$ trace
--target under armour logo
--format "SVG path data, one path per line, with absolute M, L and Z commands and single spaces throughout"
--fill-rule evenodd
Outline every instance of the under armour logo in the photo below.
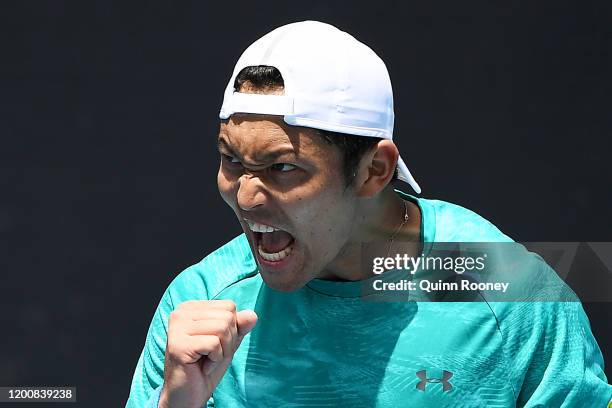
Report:
M 443 392 L 449 391 L 453 388 L 452 384 L 448 381 L 453 375 L 453 373 L 449 371 L 443 370 L 442 373 L 442 378 L 427 378 L 426 370 L 421 370 L 416 372 L 416 376 L 420 379 L 415 388 L 421 391 L 425 391 L 427 383 L 442 383 L 443 387 Z

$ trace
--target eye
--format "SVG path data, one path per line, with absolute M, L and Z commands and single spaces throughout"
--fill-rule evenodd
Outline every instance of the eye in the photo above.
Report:
M 232 164 L 239 164 L 240 162 L 239 160 L 232 156 L 225 154 L 221 153 L 221 155 L 222 159 Z
M 272 169 L 276 171 L 284 172 L 288 172 L 293 170 L 297 167 L 296 166 L 288 163 L 276 163 L 271 166 Z

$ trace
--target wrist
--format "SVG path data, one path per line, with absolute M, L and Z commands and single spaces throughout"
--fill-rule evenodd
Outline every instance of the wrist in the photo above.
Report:
M 166 391 L 165 387 L 163 387 L 161 392 L 157 408 L 169 408 L 168 400 Z

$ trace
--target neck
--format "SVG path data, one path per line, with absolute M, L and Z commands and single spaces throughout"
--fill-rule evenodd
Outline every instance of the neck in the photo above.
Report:
M 354 226 L 348 241 L 338 255 L 319 276 L 320 279 L 354 281 L 366 279 L 374 275 L 370 266 L 363 260 L 376 256 L 385 257 L 390 250 L 390 256 L 399 251 L 398 242 L 420 242 L 420 233 L 421 215 L 418 206 L 411 202 L 403 200 L 390 186 L 384 189 L 376 198 L 364 200 L 358 205 L 353 222 Z M 408 256 L 416 256 L 419 248 L 410 247 L 414 249 L 401 251 L 408 252 Z M 409 217 L 408 221 L 398 229 L 404 220 L 406 209 Z M 394 235 L 393 242 L 390 249 L 390 238 Z

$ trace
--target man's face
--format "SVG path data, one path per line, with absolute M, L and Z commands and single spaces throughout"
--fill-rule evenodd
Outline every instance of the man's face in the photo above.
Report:
M 355 211 L 356 199 L 350 188 L 345 188 L 341 153 L 337 147 L 330 145 L 312 129 L 290 126 L 285 124 L 280 116 L 245 114 L 234 114 L 227 123 L 221 123 L 219 138 L 221 160 L 218 176 L 218 185 L 221 196 L 236 214 L 247 236 L 263 278 L 268 285 L 276 290 L 289 291 L 296 290 L 321 274 L 325 267 L 336 258 L 350 236 L 353 217 Z

